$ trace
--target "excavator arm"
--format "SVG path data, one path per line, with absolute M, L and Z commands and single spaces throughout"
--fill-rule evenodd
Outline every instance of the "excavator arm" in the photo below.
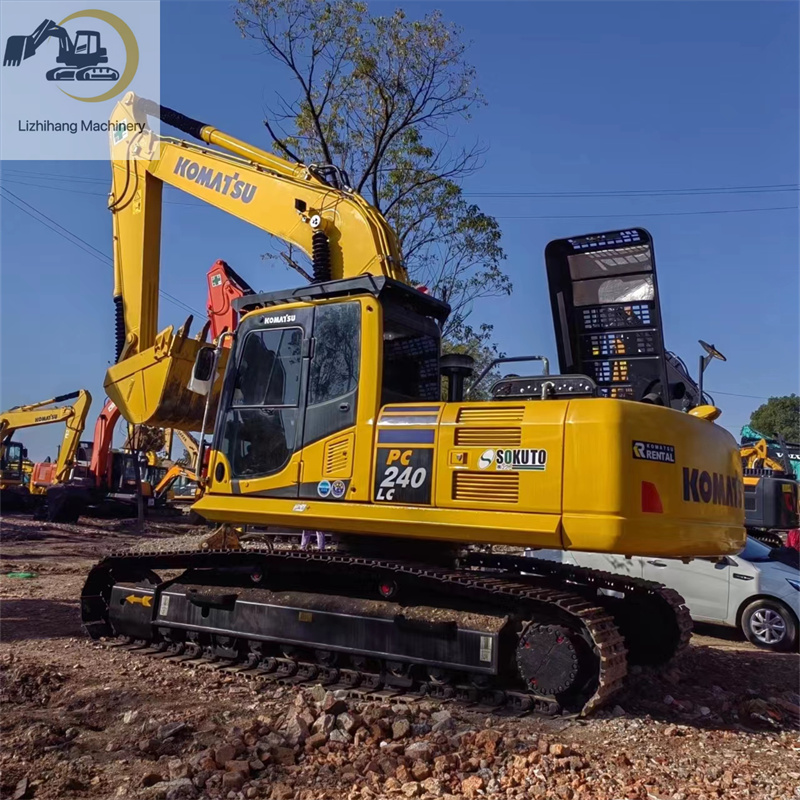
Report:
M 299 248 L 312 259 L 315 282 L 364 275 L 381 275 L 407 282 L 397 237 L 381 214 L 347 186 L 344 174 L 330 167 L 294 164 L 184 115 L 128 93 L 112 112 L 112 191 L 109 204 L 113 215 L 114 257 L 114 298 L 117 311 L 117 363 L 109 369 L 104 386 L 129 422 L 187 430 L 200 429 L 204 398 L 186 389 L 199 342 L 188 338 L 188 322 L 174 335 L 172 327 L 157 333 L 163 183 L 168 183 Z M 148 116 L 154 116 L 205 143 L 201 145 L 158 136 L 146 127 Z
M 70 39 L 66 30 L 50 19 L 46 19 L 29 35 L 18 35 L 10 36 L 7 41 L 3 64 L 5 66 L 17 66 L 24 60 L 34 55 L 41 44 L 53 35 L 61 41 L 61 48 L 69 48 Z

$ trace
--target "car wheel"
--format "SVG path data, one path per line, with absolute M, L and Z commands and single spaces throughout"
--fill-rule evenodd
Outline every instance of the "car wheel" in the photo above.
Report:
M 759 647 L 776 651 L 786 651 L 796 647 L 798 632 L 798 625 L 791 611 L 781 603 L 770 600 L 762 599 L 754 602 L 747 606 L 742 614 L 741 625 L 744 634 L 751 643 Z

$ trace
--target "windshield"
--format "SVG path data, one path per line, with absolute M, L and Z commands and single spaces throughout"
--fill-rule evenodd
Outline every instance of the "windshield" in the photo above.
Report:
M 753 538 L 748 536 L 745 547 L 739 555 L 739 557 L 750 562 L 762 562 L 771 561 L 770 556 L 771 548 L 763 543 Z

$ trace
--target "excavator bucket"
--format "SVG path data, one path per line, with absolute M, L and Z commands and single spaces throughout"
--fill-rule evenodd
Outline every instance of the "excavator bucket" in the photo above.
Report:
M 4 55 L 3 66 L 19 66 L 22 61 L 32 55 L 35 50 L 31 36 L 21 35 L 13 35 L 8 38 Z
M 188 389 L 196 356 L 204 342 L 174 334 L 172 325 L 159 334 L 153 347 L 123 360 L 108 369 L 104 385 L 108 397 L 116 404 L 124 418 L 130 423 L 189 431 L 200 430 L 207 398 Z M 211 394 L 208 419 L 214 419 L 229 350 L 225 349 L 221 352 Z

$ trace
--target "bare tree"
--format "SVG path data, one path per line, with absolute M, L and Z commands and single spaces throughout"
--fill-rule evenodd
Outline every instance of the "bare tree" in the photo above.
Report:
M 234 18 L 243 35 L 262 44 L 266 55 L 284 69 L 295 89 L 290 97 L 278 95 L 264 122 L 276 152 L 302 163 L 338 165 L 349 174 L 352 186 L 382 212 L 399 236 L 411 281 L 426 284 L 432 293 L 448 302 L 454 310 L 443 333 L 447 339 L 486 349 L 491 338 L 491 326 L 470 327 L 466 321 L 477 299 L 511 293 L 511 283 L 501 268 L 504 258 L 498 221 L 464 199 L 461 182 L 481 166 L 484 150 L 479 143 L 466 147 L 457 144 L 456 131 L 484 101 L 476 86 L 474 69 L 465 61 L 467 47 L 458 28 L 435 12 L 415 21 L 399 9 L 387 16 L 370 16 L 366 3 L 349 0 L 238 0 Z M 298 252 L 283 249 L 266 257 L 280 258 L 306 278 L 309 272 Z

